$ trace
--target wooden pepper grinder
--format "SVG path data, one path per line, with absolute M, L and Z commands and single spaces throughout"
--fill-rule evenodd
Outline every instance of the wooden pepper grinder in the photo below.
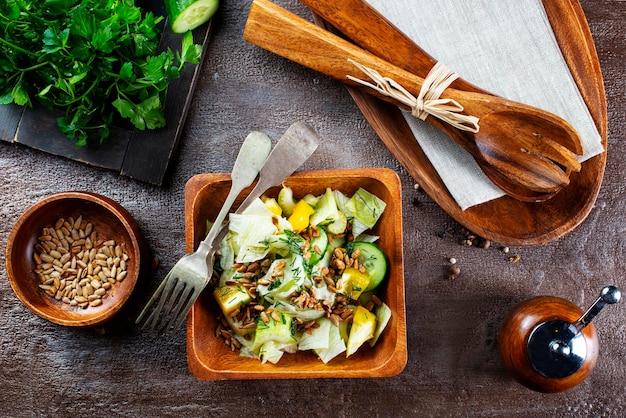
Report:
M 584 314 L 581 309 L 565 299 L 549 296 L 540 296 L 521 303 L 514 307 L 504 320 L 499 333 L 499 341 L 500 353 L 506 368 L 520 383 L 533 390 L 546 393 L 562 392 L 570 389 L 582 382 L 591 372 L 595 366 L 598 355 L 598 339 L 595 328 L 591 321 L 607 304 L 617 303 L 621 297 L 621 291 L 614 286 L 605 286 L 600 295 Z

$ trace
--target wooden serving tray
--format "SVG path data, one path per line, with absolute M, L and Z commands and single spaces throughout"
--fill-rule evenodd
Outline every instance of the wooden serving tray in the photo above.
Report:
M 406 323 L 403 260 L 402 229 L 402 202 L 400 181 L 396 173 L 389 169 L 380 168 L 376 169 L 355 169 L 297 172 L 283 183 L 292 189 L 296 198 L 300 198 L 309 193 L 316 195 L 322 194 L 328 187 L 352 195 L 359 186 L 373 193 L 386 202 L 387 206 L 372 233 L 380 237 L 378 243 L 388 257 L 390 273 L 378 290 L 378 295 L 391 308 L 392 318 L 375 346 L 371 348 L 366 344 L 348 358 L 342 353 L 325 365 L 313 352 L 300 352 L 293 354 L 285 354 L 277 364 L 262 364 L 259 360 L 242 357 L 223 343 L 222 337 L 215 335 L 220 310 L 210 290 L 204 291 L 193 307 L 187 319 L 187 358 L 190 371 L 198 379 L 217 380 L 332 378 L 384 377 L 397 375 L 405 368 L 407 358 Z M 193 177 L 186 184 L 185 199 L 186 250 L 191 253 L 207 233 L 207 220 L 213 221 L 230 187 L 230 174 L 201 174 Z M 280 187 L 275 187 L 267 192 L 267 196 L 276 196 Z
M 347 87 L 357 105 L 377 134 L 405 169 L 437 204 L 458 222 L 477 235 L 504 245 L 526 245 L 541 244 L 557 239 L 575 228 L 586 218 L 593 206 L 600 188 L 606 162 L 606 151 L 584 162 L 580 173 L 572 173 L 570 185 L 549 200 L 541 203 L 522 202 L 507 196 L 463 210 L 458 206 L 417 142 L 404 118 L 396 107 L 366 94 L 355 88 Z M 607 150 L 607 106 L 603 81 L 595 46 L 581 6 L 577 0 L 543 0 L 543 4 L 561 50 L 576 83 L 589 109 L 602 139 L 603 148 Z
M 112 128 L 110 137 L 101 145 L 85 147 L 78 147 L 61 132 L 56 121 L 60 114 L 38 107 L 31 108 L 12 105 L 0 106 L 0 140 L 18 144 L 95 166 L 115 171 L 123 175 L 154 185 L 162 185 L 168 169 L 171 158 L 176 151 L 196 83 L 206 51 L 212 26 L 211 21 L 193 31 L 194 42 L 203 46 L 203 55 L 199 65 L 186 64 L 185 69 L 178 78 L 170 81 L 164 112 L 167 124 L 164 128 L 153 130 L 126 129 L 117 127 Z M 170 48 L 174 51 L 180 50 L 181 36 L 172 32 L 167 21 L 163 20 L 159 50 Z M 165 17 L 163 1 L 146 0 L 137 2 L 146 10 Z

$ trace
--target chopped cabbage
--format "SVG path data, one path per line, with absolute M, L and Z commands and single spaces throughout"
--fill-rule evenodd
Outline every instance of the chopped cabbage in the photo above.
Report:
M 307 350 L 328 349 L 330 342 L 330 329 L 332 324 L 330 320 L 326 318 L 321 318 L 316 322 L 319 326 L 316 328 L 311 328 L 311 332 L 305 332 L 303 333 L 299 343 L 298 348 L 301 351 Z
M 305 322 L 318 319 L 324 316 L 325 312 L 321 310 L 310 308 L 301 309 L 294 305 L 285 301 L 281 300 L 277 300 L 274 304 L 275 310 L 280 312 L 284 312 L 296 317 Z
M 272 318 L 266 323 L 260 317 L 257 321 L 256 331 L 254 337 L 251 349 L 254 351 L 259 349 L 268 342 L 271 341 L 282 344 L 290 345 L 298 342 L 297 341 L 293 332 L 292 325 L 293 317 L 290 315 L 282 313 L 278 313 L 278 321 Z
M 293 254 L 285 259 L 277 259 L 271 264 L 265 277 L 268 278 L 277 271 L 280 270 L 279 265 L 286 264 L 282 270 L 282 279 L 273 283 L 279 283 L 279 286 L 258 284 L 257 288 L 257 292 L 270 302 L 280 299 L 286 299 L 294 292 L 299 292 L 305 284 L 311 286 L 311 281 L 306 272 L 304 264 L 304 259 L 301 255 Z
M 386 207 L 386 203 L 378 197 L 362 188 L 359 188 L 351 198 L 345 203 L 346 216 L 352 217 L 352 230 L 354 237 L 358 236 L 367 229 L 371 229 L 377 222 Z
M 335 195 L 331 189 L 327 188 L 325 193 L 320 197 L 315 208 L 315 212 L 311 215 L 310 222 L 313 225 L 320 226 L 324 226 L 333 234 L 340 234 L 346 231 L 347 223 L 347 218 L 343 213 L 339 211 L 335 197 Z
M 230 219 L 230 229 L 235 233 L 232 238 L 235 241 L 239 251 L 235 259 L 238 263 L 250 262 L 262 259 L 268 254 L 269 249 L 267 237 L 273 235 L 277 230 L 277 228 L 269 217 L 253 215 L 245 215 L 231 214 Z
M 374 346 L 378 340 L 379 337 L 388 323 L 392 315 L 391 310 L 387 304 L 382 303 L 376 310 L 377 325 L 372 338 L 370 341 L 370 346 Z
M 344 340 L 341 335 L 340 327 L 332 326 L 329 329 L 329 343 L 328 348 L 313 349 L 318 356 L 322 362 L 327 363 L 340 354 L 346 351 L 346 345 Z

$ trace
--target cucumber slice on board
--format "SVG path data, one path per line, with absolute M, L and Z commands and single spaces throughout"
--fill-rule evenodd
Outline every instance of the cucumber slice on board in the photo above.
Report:
M 165 0 L 164 2 L 171 28 L 174 33 L 183 33 L 196 28 L 209 20 L 214 15 L 218 8 L 219 4 L 219 0 Z

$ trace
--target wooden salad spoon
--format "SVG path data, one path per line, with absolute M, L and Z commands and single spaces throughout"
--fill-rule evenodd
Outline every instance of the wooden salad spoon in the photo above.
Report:
M 479 161 L 487 176 L 491 179 L 494 172 L 498 174 L 497 184 L 507 193 L 513 195 L 523 188 L 533 193 L 555 193 L 569 183 L 568 170 L 580 171 L 580 166 L 576 154 L 561 144 L 580 143 L 579 135 L 565 120 L 548 112 L 496 96 L 447 88 L 441 97 L 454 100 L 464 106 L 464 113 L 478 117 L 480 129 L 477 133 L 467 132 L 453 137 Z M 353 63 L 358 63 L 386 77 L 393 79 L 407 90 L 415 95 L 421 90 L 424 79 L 398 67 L 307 21 L 266 0 L 254 0 L 244 31 L 244 39 L 258 46 L 356 87 L 363 88 L 355 79 L 371 80 Z M 370 88 L 365 88 L 365 92 L 404 108 L 409 107 Z M 436 126 L 433 116 L 425 119 Z
M 364 0 L 343 0 L 339 2 L 324 0 L 300 0 L 318 16 L 327 21 L 320 23 L 318 18 L 315 23 L 331 25 L 352 41 L 373 54 L 418 76 L 425 77 L 437 61 L 398 28 Z M 530 190 L 524 187 L 515 188 L 513 184 L 502 178 L 501 174 L 479 157 L 476 161 L 483 171 L 489 173 L 489 177 L 495 185 L 506 190 L 507 194 L 521 201 L 539 202 L 551 198 L 556 192 L 543 193 Z M 432 117 L 431 123 L 463 146 L 466 150 L 476 146 L 468 134 Z M 455 89 L 487 94 L 492 94 L 459 77 L 449 86 Z M 582 144 L 571 137 L 550 138 L 556 141 L 565 140 L 559 143 L 579 155 L 583 153 Z M 412 138 L 414 133 L 405 125 L 402 134 Z M 364 96 L 359 95 L 353 98 L 357 101 Z M 570 174 L 571 170 L 567 168 L 566 175 Z M 469 150 L 471 154 L 476 153 Z

